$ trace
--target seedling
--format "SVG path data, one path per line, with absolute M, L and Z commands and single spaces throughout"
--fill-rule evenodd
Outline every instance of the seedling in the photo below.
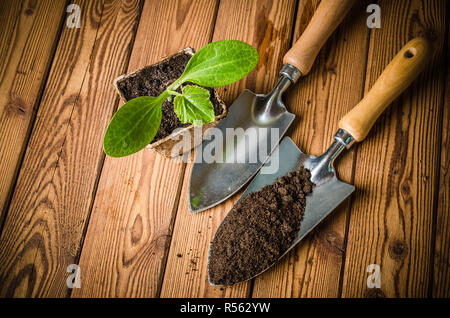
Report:
M 159 128 L 162 117 L 162 104 L 166 99 L 173 100 L 175 113 L 182 123 L 190 123 L 196 125 L 203 125 L 214 121 L 214 109 L 210 99 L 209 91 L 197 85 L 208 87 L 218 87 L 228 85 L 239 80 L 248 74 L 256 65 L 259 59 L 258 52 L 249 44 L 235 40 L 224 40 L 208 44 L 195 53 L 189 61 L 182 75 L 175 81 L 162 93 L 158 96 L 143 96 L 135 98 L 127 102 L 116 112 L 108 126 L 103 141 L 104 152 L 108 155 L 114 157 L 120 157 L 132 154 L 142 149 L 152 142 Z M 181 85 L 188 82 L 198 84 L 196 85 L 186 84 L 179 90 Z

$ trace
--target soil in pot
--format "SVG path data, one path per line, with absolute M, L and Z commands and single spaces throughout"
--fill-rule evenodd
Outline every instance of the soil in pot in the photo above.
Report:
M 314 185 L 310 180 L 311 175 L 308 170 L 302 167 L 297 170 L 277 179 L 273 184 L 264 187 L 258 191 L 249 194 L 237 203 L 229 213 L 215 234 L 211 247 L 209 259 L 209 276 L 211 283 L 218 285 L 230 285 L 247 280 L 263 271 L 279 259 L 290 246 L 298 233 L 306 204 L 306 197 L 312 190 Z
M 126 101 L 141 96 L 158 96 L 172 83 L 181 76 L 191 56 L 190 54 L 184 52 L 176 54 L 161 62 L 141 69 L 132 76 L 126 77 L 117 83 L 117 87 L 121 92 Z M 152 142 L 153 143 L 162 139 L 168 136 L 177 128 L 186 127 L 191 124 L 182 124 L 174 112 L 174 107 L 173 103 L 166 100 L 162 106 L 162 120 L 158 131 Z M 214 107 L 215 116 L 222 114 L 223 110 L 222 106 L 213 93 L 213 89 L 204 87 L 210 92 L 211 100 Z M 196 85 L 192 83 L 186 83 L 185 85 L 191 84 Z

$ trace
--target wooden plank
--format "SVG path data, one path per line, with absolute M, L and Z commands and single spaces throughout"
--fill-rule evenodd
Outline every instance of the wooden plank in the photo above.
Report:
M 0 292 L 2 296 L 67 296 L 69 292 L 66 283 L 68 265 L 77 262 L 83 235 L 93 198 L 97 177 L 104 155 L 102 151 L 102 136 L 118 99 L 111 86 L 111 81 L 125 70 L 140 6 L 139 1 L 74 1 L 81 6 L 81 28 L 64 28 L 62 33 L 23 164 L 0 241 Z
M 289 47 L 295 11 L 295 1 L 257 1 L 221 0 L 213 40 L 236 39 L 250 43 L 258 49 L 260 56 L 260 61 L 256 71 L 252 72 L 247 78 L 221 91 L 222 95 L 229 105 L 245 87 L 259 93 L 268 92 L 278 79 L 278 73 L 282 65 L 281 58 Z M 161 297 L 244 297 L 250 295 L 249 283 L 240 284 L 231 288 L 210 287 L 207 278 L 207 257 L 210 242 L 221 221 L 239 196 L 235 196 L 224 203 L 210 210 L 193 215 L 188 212 L 187 198 L 188 194 L 187 189 L 192 164 L 189 164 L 185 174 L 182 191 L 162 287 Z
M 369 29 L 365 25 L 367 1 L 358 1 L 351 10 L 341 25 L 330 38 L 317 58 L 311 73 L 305 78 L 301 79 L 295 88 L 292 88 L 288 101 L 289 108 L 298 116 L 291 132 L 291 136 L 300 148 L 307 153 L 318 155 L 324 152 L 331 142 L 340 118 L 360 100 L 362 95 L 367 54 Z M 344 256 L 344 240 L 349 202 L 348 200 L 339 207 L 312 233 L 287 256 L 269 271 L 255 279 L 252 297 L 338 297 L 340 272 Z M 302 1 L 298 9 L 297 22 L 298 26 L 294 38 L 298 38 L 314 12 L 318 1 Z M 336 167 L 339 179 L 352 184 L 353 161 L 354 151 L 350 151 L 337 160 Z
M 437 210 L 436 225 L 436 237 L 434 255 L 433 282 L 432 296 L 446 298 L 450 297 L 450 217 L 449 213 L 450 209 L 450 119 L 450 73 L 447 67 L 446 86 L 444 100 L 441 151 L 440 176 L 439 179 Z M 450 51 L 447 46 L 447 66 L 450 56 Z M 450 34 L 447 34 L 447 44 L 450 39 Z M 446 21 L 449 20 L 448 13 Z
M 72 297 L 89 297 L 93 296 L 110 297 L 155 297 L 158 293 L 162 269 L 164 265 L 168 243 L 171 233 L 171 226 L 178 201 L 185 164 L 164 158 L 152 151 L 146 149 L 131 156 L 119 159 L 106 157 L 80 261 L 80 266 L 83 272 L 83 287 L 72 292 Z M 151 0 L 146 2 L 143 8 L 140 22 L 130 62 L 129 71 L 155 62 L 167 55 L 174 53 L 188 45 L 199 48 L 208 43 L 211 39 L 216 13 L 217 1 L 195 1 Z
M 342 292 L 342 297 L 426 297 L 429 293 L 433 239 L 432 234 L 433 211 L 440 156 L 440 122 L 442 115 L 444 60 L 443 52 L 446 1 L 404 1 L 404 2 L 380 1 L 383 22 L 381 28 L 373 31 L 370 44 L 365 91 L 369 89 L 388 63 L 408 40 L 416 36 L 425 34 L 434 39 L 435 53 L 432 61 L 418 79 L 381 117 L 366 140 L 358 146 L 354 183 L 357 189 L 351 209 Z M 368 288 L 366 283 L 368 277 L 367 268 L 370 264 L 378 264 L 381 270 L 381 288 Z
M 23 1 L 7 0 L 0 2 L 0 19 L 2 23 L 0 35 L 0 89 L 1 93 L 0 98 L 0 221 L 4 218 L 20 164 L 28 138 L 31 124 L 35 116 L 37 105 L 41 96 L 44 83 L 48 73 L 58 38 L 61 22 L 65 13 L 63 1 L 52 1 L 48 0 L 35 3 Z

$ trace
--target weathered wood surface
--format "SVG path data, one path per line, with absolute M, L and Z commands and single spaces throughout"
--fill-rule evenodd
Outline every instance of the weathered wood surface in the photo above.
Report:
M 360 100 L 363 92 L 364 74 L 360 69 L 365 69 L 367 54 L 367 41 L 370 29 L 357 26 L 365 24 L 367 0 L 356 4 L 322 50 L 310 74 L 299 81 L 296 87 L 291 88 L 287 104 L 289 108 L 297 117 L 290 134 L 295 143 L 306 153 L 317 155 L 323 153 L 332 141 L 340 118 Z M 333 214 L 300 244 L 282 261 L 266 273 L 256 278 L 253 293 L 253 297 L 338 297 L 341 268 L 344 256 L 347 213 L 350 201 L 346 200 Z M 349 151 L 336 161 L 336 170 L 341 180 L 349 183 L 353 183 L 353 163 L 354 151 Z M 294 38 L 298 38 L 314 11 L 315 1 L 302 1 L 299 7 L 297 20 L 298 26 Z
M 295 1 L 278 2 L 264 1 L 257 1 L 227 0 L 220 3 L 213 40 L 236 39 L 252 44 L 258 50 L 260 57 L 257 70 L 252 72 L 247 78 L 221 92 L 225 100 L 229 104 L 236 98 L 241 90 L 246 87 L 258 93 L 268 92 L 273 86 L 278 78 L 278 73 L 282 65 L 280 57 L 289 49 L 292 27 L 294 19 Z M 166 268 L 165 272 L 161 297 L 250 297 L 250 283 L 241 284 L 228 288 L 213 287 L 209 285 L 207 273 L 207 259 L 210 242 L 221 221 L 239 196 L 237 195 L 220 205 L 205 212 L 190 215 L 187 202 L 189 178 L 192 164 L 186 170 L 183 186 Z
M 81 8 L 81 28 L 64 28 L 62 32 L 31 136 L 0 240 L 0 292 L 2 296 L 67 296 L 69 292 L 66 283 L 68 265 L 78 261 L 84 230 L 88 220 L 98 175 L 104 156 L 101 145 L 103 133 L 115 107 L 118 98 L 111 88 L 111 81 L 124 71 L 127 62 L 134 29 L 140 9 L 139 1 L 77 1 Z
M 118 101 L 111 82 L 118 75 L 152 63 L 188 45 L 198 48 L 213 40 L 241 39 L 257 47 L 261 57 L 258 67 L 245 79 L 220 91 L 228 105 L 245 87 L 260 93 L 268 92 L 277 79 L 283 55 L 306 26 L 319 0 L 254 1 L 222 0 L 105 0 L 79 1 L 82 15 L 82 29 L 67 29 L 64 2 L 0 2 L 0 89 L 0 207 L 5 221 L 0 238 L 0 296 L 111 297 L 373 297 L 450 296 L 449 183 L 449 75 L 444 57 L 448 51 L 448 3 L 443 0 L 381 1 L 382 28 L 369 30 L 366 25 L 368 0 L 358 2 L 318 56 L 311 73 L 291 88 L 286 98 L 287 108 L 298 116 L 288 134 L 306 153 L 319 154 L 327 147 L 337 127 L 337 122 L 367 91 L 396 52 L 412 37 L 424 34 L 433 40 L 435 54 L 428 68 L 380 119 L 367 139 L 339 158 L 336 167 L 341 180 L 355 184 L 357 191 L 295 249 L 271 270 L 252 281 L 228 288 L 212 287 L 207 282 L 207 255 L 210 242 L 218 226 L 240 194 L 213 209 L 191 216 L 187 209 L 187 187 L 192 166 L 166 159 L 147 149 L 122 159 L 104 158 L 101 143 L 104 132 Z M 80 264 L 82 288 L 70 290 L 66 287 L 67 264 Z M 381 289 L 367 289 L 368 264 L 381 265 Z
M 437 214 L 434 222 L 436 237 L 434 255 L 433 282 L 432 297 L 450 297 L 450 205 L 450 115 L 450 73 L 448 69 L 448 63 L 450 56 L 450 51 L 447 46 L 447 54 L 446 58 L 447 64 L 447 75 L 445 81 L 446 85 L 444 97 L 442 133 L 440 170 L 438 190 L 437 206 Z M 447 41 L 450 41 L 449 34 L 447 35 Z
M 107 157 L 103 168 L 81 257 L 80 266 L 83 271 L 83 288 L 75 290 L 71 296 L 78 297 L 94 296 L 111 297 L 154 297 L 158 295 L 165 263 L 167 248 L 170 243 L 172 222 L 177 208 L 185 164 L 162 157 L 151 150 L 146 149 L 134 155 L 119 159 Z M 165 56 L 174 53 L 188 45 L 199 49 L 211 40 L 215 18 L 217 1 L 192 1 L 155 0 L 146 2 L 143 8 L 128 71 L 156 62 Z
M 354 183 L 357 189 L 353 196 L 350 215 L 342 293 L 342 297 L 426 297 L 430 295 L 431 265 L 433 254 L 433 220 L 440 158 L 440 133 L 443 110 L 444 76 L 444 51 L 446 1 L 406 1 L 402 2 L 380 1 L 384 14 L 384 21 L 392 21 L 381 28 L 371 32 L 365 87 L 366 93 L 383 69 L 407 41 L 418 35 L 427 35 L 434 40 L 435 52 L 432 60 L 426 69 L 405 93 L 400 96 L 381 117 L 366 140 L 357 147 Z M 366 284 L 368 275 L 367 268 L 372 263 L 381 267 L 381 289 L 369 289 Z
M 36 114 L 36 110 L 54 53 L 65 8 L 63 1 L 54 2 L 50 0 L 34 3 L 26 1 L 6 0 L 0 2 L 0 18 L 2 25 L 0 32 L 0 160 L 0 220 L 3 220 L 14 185 L 17 174 L 28 139 L 30 128 Z

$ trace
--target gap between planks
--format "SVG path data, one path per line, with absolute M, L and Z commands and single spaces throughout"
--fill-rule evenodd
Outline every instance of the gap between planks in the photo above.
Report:
M 85 289 L 73 292 L 71 297 L 102 296 L 149 296 L 154 297 L 157 292 L 165 251 L 170 232 L 170 228 L 179 196 L 178 189 L 181 185 L 177 180 L 184 168 L 182 164 L 164 158 L 146 149 L 135 155 L 119 159 L 113 159 L 106 157 L 80 260 L 80 266 L 87 269 L 84 275 Z M 148 1 L 144 4 L 141 20 L 130 60 L 129 71 L 151 63 L 188 45 L 200 47 L 207 43 L 211 36 L 216 1 L 195 2 L 190 5 L 180 1 Z M 117 202 L 110 202 L 111 197 L 116 198 Z M 124 184 L 128 175 L 130 183 Z M 149 34 L 148 29 L 156 30 Z M 141 279 L 135 280 L 138 275 Z
M 450 49 L 449 44 L 446 45 L 444 52 L 446 73 L 443 79 L 446 84 L 442 102 L 444 111 L 442 118 L 441 132 L 440 163 L 438 174 L 438 183 L 436 185 L 437 190 L 436 199 L 436 206 L 434 222 L 433 235 L 435 238 L 431 263 L 431 277 L 429 289 L 429 297 L 435 297 L 446 298 L 450 297 L 450 217 L 449 213 L 450 209 L 450 117 L 450 71 L 448 67 L 448 63 L 450 56 Z M 450 43 L 450 35 L 449 31 L 450 27 L 449 18 L 450 13 L 447 8 L 447 17 L 445 21 L 447 21 L 446 32 L 447 42 Z
M 104 153 L 98 164 L 97 173 L 92 193 L 92 197 L 88 211 L 88 216 L 87 216 L 85 225 L 82 232 L 80 244 L 79 243 L 80 248 L 79 252 L 76 257 L 74 263 L 78 265 L 80 259 L 84 244 L 85 237 L 89 223 L 94 202 L 97 193 L 98 187 L 99 182 L 103 167 L 106 155 Z M 141 16 L 144 0 L 141 0 L 138 11 L 137 22 L 132 33 L 132 38 L 129 44 L 130 48 L 129 52 L 126 57 L 126 61 L 124 66 L 126 70 L 128 67 L 131 55 L 131 48 L 133 47 L 135 39 Z M 110 116 L 112 118 L 113 115 L 117 110 L 119 103 L 119 96 L 116 99 L 115 105 L 112 112 Z M 73 289 L 69 289 L 67 297 L 71 298 L 70 297 Z
M 358 147 L 357 168 L 358 173 L 355 177 L 355 186 L 361 190 L 355 194 L 352 205 L 342 292 L 342 297 L 426 297 L 429 293 L 431 247 L 435 238 L 431 232 L 435 191 L 436 165 L 438 165 L 439 147 L 434 147 L 439 135 L 442 92 L 443 82 L 430 73 L 433 65 L 436 73 L 441 73 L 442 53 L 440 48 L 433 61 L 405 93 L 401 95 L 379 119 L 366 141 Z M 382 1 L 379 6 L 386 8 L 385 19 L 396 21 L 378 30 L 374 30 L 369 57 L 370 71 L 366 76 L 366 91 L 401 47 L 414 36 L 434 33 L 438 40 L 435 44 L 441 45 L 442 36 L 445 30 L 442 6 L 446 6 L 443 1 L 407 1 L 409 10 L 405 11 L 404 6 L 394 2 Z M 381 266 L 382 284 L 381 289 L 370 289 L 366 287 L 366 268 L 371 262 Z M 369 160 L 376 162 L 373 167 L 363 163 Z
M 31 134 L 32 128 L 34 125 L 39 106 L 41 102 L 44 90 L 47 84 L 48 77 L 52 63 L 56 53 L 57 44 L 63 29 L 65 18 L 64 20 L 65 13 L 62 11 L 59 23 L 57 22 L 58 28 L 49 52 L 50 57 L 47 61 L 46 65 L 44 68 L 42 79 L 37 90 L 35 100 L 33 101 L 31 114 L 24 137 L 20 145 L 21 150 L 19 155 L 17 158 L 17 163 L 11 178 L 9 186 L 5 185 L 8 189 L 6 194 L 3 194 L 4 198 L 3 202 L 0 201 L 1 206 L 0 207 L 0 235 L 2 233 L 8 210 L 11 202 L 18 177 L 24 158 Z M 21 56 L 19 60 L 23 60 L 23 54 L 26 49 L 24 48 L 21 53 Z M 20 14 L 22 10 L 20 10 L 18 19 L 20 20 Z M 26 1 L 22 1 L 22 7 Z M 11 144 L 11 139 L 7 141 Z M 65 0 L 67 1 L 66 6 L 69 0 Z M 3 188 L 2 191 L 6 191 Z M 4 4 L 6 4 L 5 0 Z
M 295 13 L 294 9 L 297 5 L 297 1 L 290 1 L 287 9 L 269 1 L 261 1 L 256 5 L 250 1 L 221 1 L 218 18 L 214 32 L 214 40 L 219 40 L 223 38 L 233 38 L 243 40 L 257 47 L 260 52 L 260 62 L 258 68 L 264 68 L 270 74 L 264 74 L 264 70 L 260 69 L 258 73 L 253 72 L 241 82 L 221 90 L 222 94 L 229 105 L 244 87 L 244 82 L 248 88 L 261 92 L 268 91 L 278 77 L 278 72 L 281 65 L 280 56 L 290 47 L 291 35 Z M 224 295 L 236 297 L 250 296 L 250 288 L 249 283 L 242 284 L 233 290 L 229 288 L 211 288 L 206 279 L 206 256 L 210 240 L 222 218 L 239 195 L 235 195 L 232 199 L 212 209 L 190 216 L 187 207 L 187 188 L 192 164 L 189 164 L 184 177 L 184 186 L 176 218 L 174 231 L 165 273 L 161 297 L 207 297 Z M 176 255 L 182 254 L 181 258 Z
M 102 41 L 108 40 L 119 32 L 124 31 L 113 43 L 122 44 L 120 49 L 105 52 L 95 46 L 96 42 L 101 40 L 96 36 L 101 28 L 104 33 L 103 17 L 104 3 L 99 1 L 85 6 L 86 2 L 78 1 L 82 9 L 82 28 L 75 30 L 64 30 L 58 42 L 58 46 L 39 111 L 25 159 L 19 178 L 19 186 L 13 199 L 14 205 L 11 210 L 15 215 L 21 210 L 21 217 L 17 220 L 8 214 L 9 225 L 7 238 L 4 230 L 2 234 L 2 248 L 9 249 L 9 254 L 2 254 L 1 260 L 2 272 L 2 283 L 8 287 L 8 293 L 16 295 L 67 296 L 66 275 L 66 268 L 78 255 L 83 227 L 91 202 L 89 198 L 95 186 L 98 164 L 102 161 L 101 147 L 98 147 L 98 153 L 91 151 L 94 144 L 98 146 L 100 137 L 112 112 L 108 107 L 113 106 L 117 97 L 110 87 L 109 81 L 102 81 L 100 76 L 117 76 L 123 71 L 115 69 L 123 66 L 123 51 L 127 52 L 128 48 L 125 42 L 130 37 L 138 2 L 127 2 L 117 6 L 118 2 L 108 2 L 108 12 L 113 12 L 108 20 L 113 19 L 112 27 L 117 21 L 116 11 L 125 8 L 120 21 L 125 29 L 119 27 L 108 34 Z M 101 56 L 103 62 L 111 58 L 111 67 L 103 67 L 89 75 L 89 80 L 93 80 L 97 87 L 108 82 L 109 93 L 97 96 L 95 90 L 90 90 L 84 80 L 87 72 L 95 69 L 98 65 L 92 62 L 94 53 L 106 53 Z M 29 222 L 22 223 L 19 231 L 13 229 L 22 216 L 30 218 Z M 88 100 L 88 104 L 76 103 L 80 95 L 79 87 L 83 87 L 83 98 Z M 30 279 L 27 287 L 26 275 L 35 275 L 36 280 Z M 57 180 L 48 180 L 47 175 L 54 175 Z M 96 101 L 92 107 L 84 107 L 91 104 L 93 97 Z M 31 240 L 27 236 L 31 233 L 35 233 Z M 51 171 L 60 170 L 57 175 Z M 90 168 L 95 173 L 87 173 Z M 23 242 L 18 247 L 15 242 Z M 107 91 L 104 86 L 100 91 Z M 21 239 L 13 238 L 22 235 Z M 89 120 L 89 115 L 95 119 Z M 46 169 L 51 172 L 45 174 Z M 68 138 L 68 133 L 73 134 Z M 79 143 L 81 137 L 83 142 Z
M 317 58 L 311 73 L 300 82 L 288 104 L 300 118 L 297 125 L 288 133 L 304 152 L 317 155 L 323 152 L 332 140 L 340 118 L 360 100 L 363 87 L 363 73 L 366 66 L 368 30 L 365 26 L 365 14 L 366 2 L 359 2 L 354 5 L 341 24 L 327 42 Z M 342 262 L 345 256 L 345 243 L 348 208 L 350 201 L 346 200 L 321 224 L 281 261 L 266 273 L 255 278 L 256 286 L 253 296 L 258 297 L 338 297 Z M 336 167 L 339 178 L 346 182 L 352 182 L 354 174 L 354 163 L 355 149 L 351 149 L 348 154 L 343 154 Z M 300 14 L 311 14 L 315 11 L 307 5 Z M 297 37 L 302 33 L 298 30 Z
M 348 205 L 346 209 L 346 220 L 345 233 L 343 245 L 343 256 L 340 274 L 339 276 L 339 280 L 338 297 L 341 298 L 342 296 L 343 282 L 345 266 L 346 254 L 346 250 L 348 242 L 348 235 L 350 224 L 351 212 L 351 208 L 353 199 L 352 195 L 348 200 Z M 366 48 L 367 46 L 365 61 L 366 66 L 364 69 L 363 78 L 366 79 L 367 73 L 367 68 L 370 46 L 370 42 L 372 31 L 367 33 L 366 44 Z M 357 148 L 353 154 L 352 168 L 351 179 L 351 184 L 354 184 L 356 167 L 357 155 Z M 365 94 L 365 85 L 362 85 L 360 95 L 362 99 Z
M 165 273 L 166 269 L 167 261 L 170 249 L 173 232 L 175 225 L 177 213 L 180 208 L 180 199 L 182 192 L 183 187 L 185 187 L 184 177 L 186 173 L 186 168 L 187 164 L 185 163 L 183 167 L 182 173 L 180 175 L 179 190 L 178 188 L 176 200 L 174 206 L 174 210 L 172 213 L 172 217 L 171 222 L 169 226 L 169 236 L 167 244 L 167 248 L 164 254 L 160 272 L 161 274 L 157 289 L 156 295 L 159 299 L 161 292 Z M 211 43 L 213 39 L 215 26 L 216 26 L 217 19 L 220 3 L 221 0 L 217 0 L 216 5 L 214 12 L 213 24 L 214 26 L 209 38 L 208 43 Z M 194 156 L 194 151 L 191 151 L 191 156 Z

